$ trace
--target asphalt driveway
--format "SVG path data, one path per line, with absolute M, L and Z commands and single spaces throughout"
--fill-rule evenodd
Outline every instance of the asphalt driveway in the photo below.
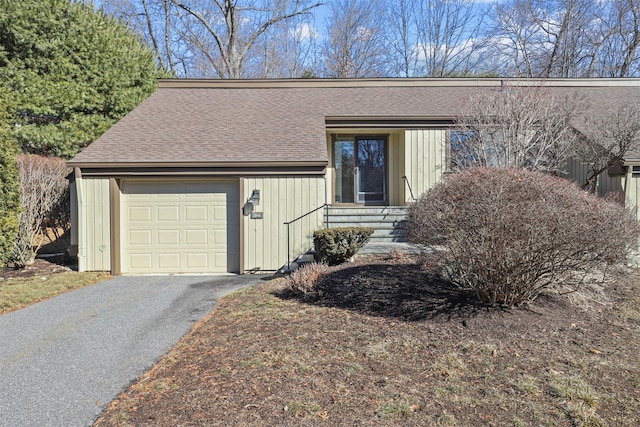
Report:
M 194 323 L 210 312 L 220 298 L 230 292 L 260 282 L 261 276 L 145 276 L 141 277 L 119 277 L 67 293 L 21 310 L 0 316 L 0 426 L 89 426 L 117 394 L 148 369 L 190 329 Z

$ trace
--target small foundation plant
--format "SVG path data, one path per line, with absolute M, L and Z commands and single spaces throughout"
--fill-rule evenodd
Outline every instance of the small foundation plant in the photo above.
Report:
M 491 306 L 510 307 L 532 301 L 544 291 L 559 285 L 566 287 L 568 283 L 576 290 L 585 278 L 596 280 L 592 272 L 602 273 L 611 265 L 625 262 L 630 251 L 637 243 L 640 232 L 638 223 L 628 210 L 622 206 L 586 192 L 570 181 L 544 173 L 510 168 L 493 168 L 475 167 L 453 174 L 423 195 L 409 210 L 407 224 L 408 238 L 415 243 L 436 248 L 440 275 L 450 284 L 462 291 L 473 295 L 480 301 Z
M 297 296 L 307 296 L 314 293 L 321 282 L 323 277 L 328 273 L 328 265 L 324 263 L 313 262 L 313 263 L 306 264 L 294 271 L 288 276 L 285 279 L 287 286 L 292 293 Z
M 336 227 L 322 229 L 314 232 L 314 246 L 316 253 L 316 260 L 332 265 L 340 264 L 349 261 L 369 240 L 374 231 L 372 227 Z

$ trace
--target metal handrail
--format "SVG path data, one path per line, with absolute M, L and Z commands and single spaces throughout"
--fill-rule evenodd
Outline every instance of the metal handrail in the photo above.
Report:
M 411 198 L 413 201 L 417 201 L 417 200 L 414 196 L 411 186 L 407 177 L 408 176 L 402 176 L 402 177 L 409 189 Z
M 287 228 L 286 230 L 287 244 L 287 270 L 290 270 L 291 257 L 290 248 L 290 225 L 295 222 L 312 214 L 320 210 L 329 206 L 326 202 L 324 204 L 288 222 L 284 222 Z M 326 218 L 326 213 L 325 216 Z

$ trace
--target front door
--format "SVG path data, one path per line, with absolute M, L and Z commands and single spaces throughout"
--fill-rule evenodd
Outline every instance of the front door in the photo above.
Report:
M 385 204 L 387 199 L 386 190 L 386 170 L 387 142 L 385 137 L 354 136 L 342 137 L 335 137 L 334 146 L 334 165 L 336 173 L 335 188 L 335 203 Z

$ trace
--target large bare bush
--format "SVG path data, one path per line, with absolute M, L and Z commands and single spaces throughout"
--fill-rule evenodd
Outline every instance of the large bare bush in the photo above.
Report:
M 509 168 L 490 168 L 478 167 L 464 170 L 450 176 L 423 195 L 409 210 L 407 224 L 408 238 L 415 243 L 438 247 L 442 276 L 461 290 L 475 295 L 480 301 L 492 305 L 512 306 L 531 301 L 547 288 L 572 282 L 577 286 L 585 274 L 625 260 L 640 234 L 638 223 L 624 207 L 588 193 L 570 181 L 543 173 Z
M 15 242 L 13 260 L 17 267 L 23 267 L 32 263 L 44 240 L 43 234 L 56 208 L 64 207 L 65 203 L 61 199 L 67 195 L 68 183 L 66 177 L 68 170 L 65 160 L 58 158 L 51 158 L 34 155 L 20 155 L 17 160 L 19 172 L 20 190 L 20 202 L 23 210 L 20 215 L 18 235 Z

